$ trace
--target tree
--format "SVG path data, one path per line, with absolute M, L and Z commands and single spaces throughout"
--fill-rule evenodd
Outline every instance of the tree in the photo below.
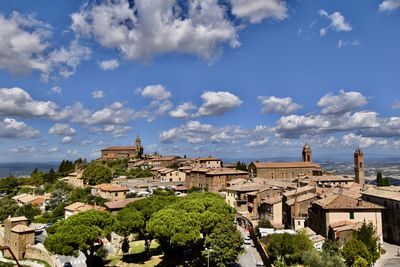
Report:
M 0 199 L 0 222 L 2 222 L 10 216 L 13 216 L 19 207 L 15 201 L 12 199 L 7 197 L 5 198 Z M 0 180 L 1 182 L 1 178 Z
M 344 245 L 344 246 L 342 250 L 342 254 L 348 266 L 353 266 L 353 265 L 356 261 L 360 262 L 362 260 L 357 260 L 361 257 L 367 262 L 369 266 L 371 262 L 371 258 L 366 245 L 361 241 L 355 238 L 354 238 L 350 240 Z
M 307 251 L 313 248 L 313 245 L 310 239 L 301 231 L 299 234 L 293 235 L 287 233 L 279 234 L 272 234 L 267 237 L 267 250 L 273 261 L 275 260 L 284 261 L 286 264 L 291 265 L 295 264 L 302 263 L 302 254 Z
M 243 251 L 242 244 L 243 246 L 243 240 L 240 234 L 232 223 L 228 222 L 225 224 L 221 224 L 217 225 L 210 235 L 206 237 L 204 247 L 212 251 L 203 250 L 202 253 L 203 257 L 207 257 L 210 252 L 210 260 L 213 264 L 213 266 L 225 266 L 229 264 L 235 263 L 239 254 Z
M 376 184 L 379 186 L 390 186 L 390 181 L 388 177 L 383 178 L 381 172 L 378 172 L 377 175 Z
M 102 248 L 101 238 L 102 238 L 110 234 L 115 222 L 114 218 L 110 213 L 93 210 L 88 211 L 69 217 L 67 220 L 58 222 L 47 229 L 48 236 L 45 240 L 44 244 L 46 249 L 54 253 L 62 255 L 77 256 L 80 250 L 86 257 L 87 261 L 86 260 L 87 266 L 95 266 L 94 259 L 97 251 Z
M 3 192 L 7 194 L 12 194 L 18 192 L 19 188 L 20 184 L 21 186 L 20 180 L 15 177 L 9 176 L 10 177 L 2 178 L 0 180 L 0 192 Z
M 302 259 L 303 261 L 305 266 L 314 267 L 345 267 L 345 264 L 339 253 L 335 254 L 329 254 L 325 252 L 319 252 L 314 249 L 310 249 L 312 250 L 305 251 L 303 254 Z
M 58 172 L 62 175 L 60 176 L 65 176 L 69 174 L 70 172 L 74 171 L 75 167 L 73 162 L 68 160 L 63 160 L 60 164 L 58 170 Z
M 108 183 L 112 181 L 112 174 L 111 170 L 107 167 L 103 165 L 97 164 L 90 164 L 90 165 L 86 167 L 83 174 L 83 178 L 85 183 L 91 185 L 95 185 L 103 183 Z
M 322 251 L 330 255 L 336 255 L 340 253 L 340 248 L 341 246 L 338 240 L 333 240 L 327 239 L 322 246 Z
M 44 175 L 44 182 L 53 184 L 57 179 L 57 177 L 56 173 L 53 168 L 51 168 L 48 173 Z
M 355 231 L 354 234 L 354 238 L 358 239 L 359 240 L 365 244 L 371 257 L 372 264 L 373 263 L 374 263 L 379 259 L 380 255 L 380 250 L 378 237 L 375 236 L 374 226 L 371 224 L 373 223 L 367 224 L 364 222 L 361 227 L 361 228 Z
M 259 229 L 262 228 L 274 228 L 274 227 L 268 219 L 261 219 L 255 229 L 255 233 L 259 234 Z
M 41 212 L 40 208 L 31 204 L 27 204 L 20 207 L 15 211 L 14 216 L 24 216 L 28 219 L 32 221 L 34 218 L 36 216 L 41 214 Z
M 236 164 L 236 170 L 248 171 L 247 165 L 243 162 L 238 161 Z

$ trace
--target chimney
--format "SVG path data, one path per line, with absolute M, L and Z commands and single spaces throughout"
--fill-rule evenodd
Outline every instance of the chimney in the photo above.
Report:
M 363 201 L 359 198 L 358 200 L 357 198 L 357 206 L 361 206 L 362 202 Z

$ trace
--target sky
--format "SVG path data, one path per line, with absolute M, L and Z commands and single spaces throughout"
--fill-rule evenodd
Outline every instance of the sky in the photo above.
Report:
M 40 162 L 82 158 L 97 159 L 103 147 L 134 144 L 135 137 L 139 133 L 146 153 L 158 152 L 165 155 L 214 156 L 225 158 L 299 157 L 304 142 L 310 144 L 316 160 L 323 157 L 335 157 L 351 160 L 354 149 L 359 145 L 367 156 L 398 156 L 400 139 L 400 0 L 354 1 L 290 0 L 106 0 L 90 1 L 50 0 L 32 1 L 0 1 L 0 134 L 1 162 L 26 161 Z

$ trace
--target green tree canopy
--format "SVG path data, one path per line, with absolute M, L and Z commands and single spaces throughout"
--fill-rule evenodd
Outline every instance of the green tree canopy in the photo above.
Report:
M 92 163 L 86 167 L 83 174 L 83 178 L 85 183 L 91 185 L 95 185 L 103 183 L 108 183 L 112 181 L 112 174 L 111 170 L 107 167 L 103 165 L 94 163 Z
M 243 240 L 240 233 L 237 231 L 236 226 L 231 223 L 227 222 L 226 224 L 220 224 L 214 228 L 211 234 L 207 236 L 205 242 L 204 247 L 212 250 L 208 251 L 205 248 L 202 252 L 203 257 L 208 257 L 208 253 L 210 253 L 210 261 L 214 264 L 211 266 L 220 266 L 222 267 L 236 262 L 238 256 L 243 250 L 242 246 L 243 244 Z
M 342 254 L 348 266 L 353 266 L 353 265 L 356 261 L 360 262 L 363 260 L 359 260 L 359 258 L 363 258 L 370 266 L 371 261 L 371 257 L 368 251 L 368 249 L 366 245 L 361 241 L 355 238 L 349 240 L 344 246 L 342 250 Z
M 13 216 L 16 212 L 19 207 L 16 202 L 12 199 L 8 197 L 0 199 L 0 222 L 2 222 L 10 216 Z
M 374 263 L 379 259 L 380 255 L 380 249 L 378 237 L 375 236 L 375 232 L 374 227 L 371 222 L 369 225 L 364 222 L 360 229 L 356 230 L 354 233 L 354 238 L 358 239 L 359 240 L 365 244 L 371 257 L 372 264 L 373 263 Z
M 49 236 L 45 239 L 44 246 L 50 251 L 54 253 L 64 255 L 77 256 L 80 250 L 86 257 L 88 266 L 93 266 L 94 255 L 102 246 L 100 239 L 109 235 L 115 223 L 115 219 L 110 213 L 93 210 L 80 213 L 70 217 L 66 220 L 58 222 L 47 229 Z
M 0 181 L 0 192 L 3 192 L 7 194 L 14 194 L 19 191 L 19 187 L 21 184 L 19 179 L 15 177 L 9 176 L 11 177 L 1 178 Z
M 41 214 L 41 212 L 40 208 L 31 204 L 27 204 L 27 205 L 20 206 L 15 212 L 14 216 L 24 216 L 28 219 L 32 221 L 34 218 L 36 216 Z

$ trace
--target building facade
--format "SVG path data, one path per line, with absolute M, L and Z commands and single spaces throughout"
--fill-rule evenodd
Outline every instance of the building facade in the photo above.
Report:
M 382 213 L 383 233 L 383 240 L 389 243 L 400 245 L 400 186 L 394 187 L 377 187 L 369 188 L 362 193 L 362 199 L 379 205 L 385 207 Z
M 364 157 L 362 152 L 360 148 L 357 148 L 354 154 L 354 162 L 355 168 L 354 166 L 355 176 L 355 181 L 360 184 L 363 185 L 365 184 L 365 177 L 364 170 L 365 166 L 364 161 Z
M 100 160 L 111 160 L 126 159 L 130 159 L 139 158 L 142 156 L 143 152 L 143 146 L 141 145 L 141 141 L 139 136 L 138 134 L 135 140 L 135 146 L 118 146 L 108 147 L 101 150 L 101 156 Z

